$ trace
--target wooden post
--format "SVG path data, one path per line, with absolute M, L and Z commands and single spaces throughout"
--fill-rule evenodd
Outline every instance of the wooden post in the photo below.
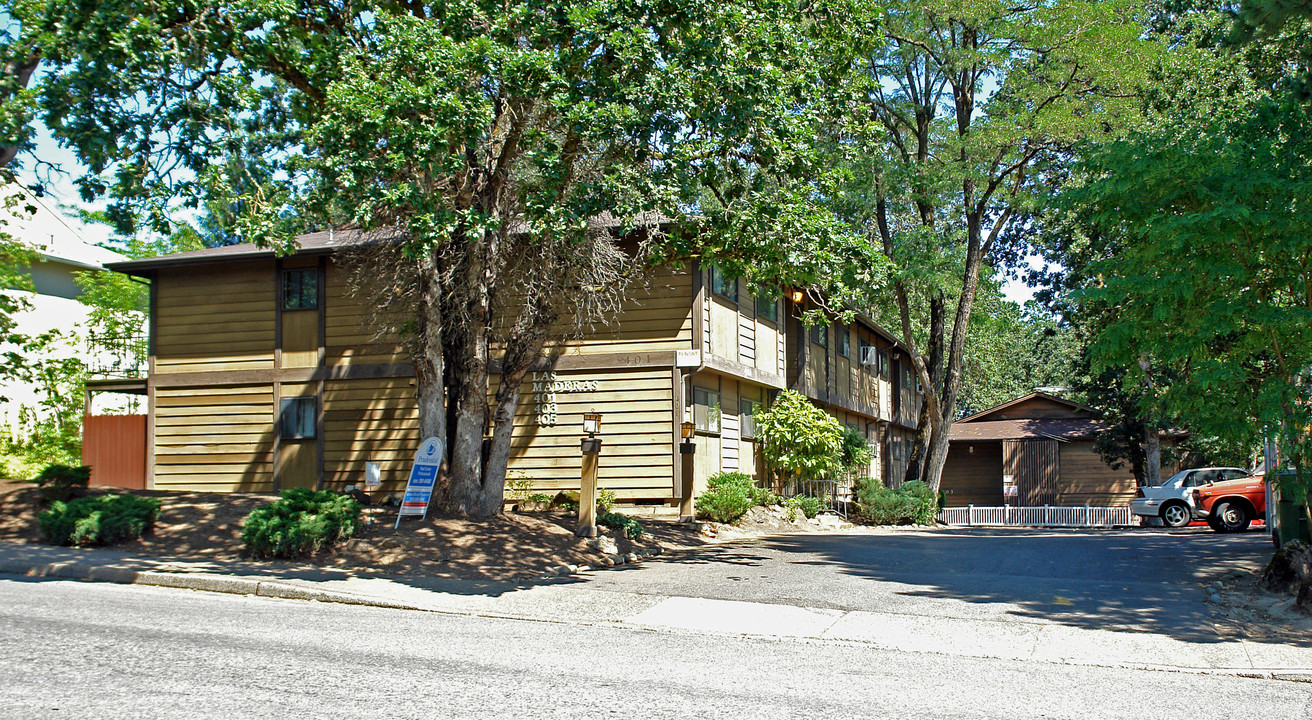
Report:
M 681 490 L 679 522 L 693 522 L 695 517 L 693 491 L 694 479 L 694 458 L 695 446 L 691 439 L 679 444 L 681 459 Z
M 582 461 L 578 524 L 575 534 L 580 537 L 597 538 L 596 515 L 598 462 L 601 445 L 601 440 L 596 438 L 584 438 L 581 443 Z

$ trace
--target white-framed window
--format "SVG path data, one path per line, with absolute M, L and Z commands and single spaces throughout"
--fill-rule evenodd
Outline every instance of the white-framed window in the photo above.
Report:
M 695 431 L 711 434 L 719 434 L 721 430 L 721 420 L 722 410 L 720 402 L 720 392 L 713 390 L 694 386 L 692 392 L 693 418 Z
M 746 440 L 752 440 L 756 438 L 756 427 L 754 415 L 760 405 L 756 400 L 749 398 L 740 398 L 740 415 L 741 437 Z

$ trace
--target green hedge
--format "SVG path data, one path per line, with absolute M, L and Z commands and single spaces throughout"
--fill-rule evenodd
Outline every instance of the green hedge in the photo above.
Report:
M 735 522 L 751 508 L 758 505 L 771 505 L 779 500 L 767 489 L 757 487 L 752 476 L 739 472 L 720 472 L 708 478 L 708 490 L 697 497 L 694 504 L 698 516 L 705 517 L 717 522 L 726 523 Z
M 68 501 L 54 501 L 48 509 L 38 515 L 39 530 L 50 544 L 79 546 L 104 545 L 136 539 L 153 527 L 158 518 L 160 503 L 157 499 L 112 494 L 92 497 L 83 497 Z
M 825 506 L 824 500 L 808 495 L 797 495 L 788 498 L 785 502 L 785 506 L 789 509 L 790 520 L 795 519 L 795 512 L 800 510 L 805 517 L 809 519 L 816 517 Z
M 74 497 L 81 495 L 88 488 L 91 471 L 90 466 L 71 466 L 60 464 L 49 464 L 32 482 L 37 485 L 38 492 L 43 502 L 48 503 L 59 501 L 67 501 Z
M 924 482 L 916 481 L 904 482 L 897 490 L 884 487 L 879 481 L 867 478 L 857 481 L 854 490 L 855 502 L 860 513 L 868 522 L 878 525 L 898 525 L 909 524 L 932 525 L 939 506 L 939 499 Z
M 361 508 L 358 502 L 349 496 L 327 491 L 317 491 L 304 488 L 294 488 L 281 492 L 281 499 L 252 511 L 243 524 L 242 537 L 243 543 L 252 556 L 289 558 L 316 552 L 325 546 L 352 537 L 358 528 Z

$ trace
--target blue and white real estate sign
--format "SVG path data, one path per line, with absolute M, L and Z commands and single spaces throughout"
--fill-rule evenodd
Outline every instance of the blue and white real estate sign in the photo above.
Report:
M 401 517 L 408 515 L 416 515 L 425 517 L 437 479 L 442 459 L 442 440 L 431 436 L 421 444 L 416 453 L 398 515 L 396 524 L 398 528 Z

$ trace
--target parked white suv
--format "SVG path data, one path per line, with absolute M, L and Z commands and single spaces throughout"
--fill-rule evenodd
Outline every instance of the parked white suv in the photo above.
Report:
M 1194 504 L 1193 488 L 1212 482 L 1234 479 L 1249 476 L 1248 470 L 1231 467 L 1212 467 L 1183 470 L 1173 475 L 1158 486 L 1144 486 L 1137 489 L 1136 496 L 1129 504 L 1132 513 L 1145 517 L 1159 517 L 1167 527 L 1183 527 L 1196 518 L 1203 519 Z

